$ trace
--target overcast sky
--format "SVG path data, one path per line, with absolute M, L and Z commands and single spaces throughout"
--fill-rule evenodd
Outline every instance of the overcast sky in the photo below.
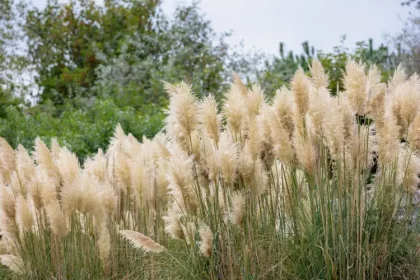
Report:
M 229 42 L 236 44 L 243 41 L 247 48 L 253 47 L 271 54 L 277 54 L 280 40 L 286 44 L 286 50 L 292 49 L 301 52 L 301 43 L 306 40 L 318 50 L 330 51 L 340 43 L 340 36 L 345 34 L 347 39 L 345 46 L 353 48 L 356 42 L 373 38 L 376 46 L 383 42 L 385 34 L 394 34 L 402 29 L 404 20 L 414 8 L 401 7 L 400 2 L 403 0 L 202 0 L 200 5 L 201 10 L 212 23 L 213 28 L 218 32 L 231 30 L 233 35 Z M 176 6 L 177 0 L 164 0 L 163 8 L 166 13 L 172 14 Z M 35 5 L 42 6 L 46 0 L 31 0 Z M 183 0 L 182 2 L 192 2 L 189 0 Z

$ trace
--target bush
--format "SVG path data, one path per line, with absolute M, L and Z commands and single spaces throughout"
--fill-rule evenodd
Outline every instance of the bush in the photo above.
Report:
M 97 152 L 99 148 L 106 149 L 116 125 L 119 122 L 124 129 L 140 139 L 144 136 L 151 137 L 157 133 L 161 128 L 161 123 L 163 119 L 163 112 L 161 108 L 147 107 L 143 106 L 144 110 L 140 113 L 131 107 L 120 108 L 116 106 L 112 100 L 99 101 L 87 109 L 76 109 L 69 106 L 56 116 L 54 111 L 45 110 L 41 107 L 32 108 L 27 112 L 23 112 L 16 107 L 11 106 L 7 108 L 5 118 L 0 119 L 0 133 L 13 147 L 17 147 L 18 143 L 31 150 L 35 139 L 38 135 L 49 144 L 52 138 L 56 138 L 60 144 L 65 146 L 75 153 L 82 159 Z

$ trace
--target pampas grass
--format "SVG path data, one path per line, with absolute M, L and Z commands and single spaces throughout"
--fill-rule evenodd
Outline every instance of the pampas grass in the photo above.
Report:
M 416 75 L 408 78 L 400 67 L 387 84 L 381 82 L 379 69 L 351 61 L 347 63 L 343 89 L 332 97 L 328 88 L 328 77 L 319 61 L 314 60 L 308 73 L 298 70 L 289 87 L 279 89 L 272 100 L 267 98 L 262 88 L 256 84 L 248 89 L 236 74 L 221 105 L 212 94 L 199 100 L 188 84 L 164 85 L 170 100 L 164 129 L 152 139 L 142 138 L 141 142 L 117 126 L 107 151 L 100 150 L 82 164 L 72 152 L 53 140 L 49 148 L 39 137 L 31 154 L 21 145 L 14 151 L 6 141 L 0 139 L 0 197 L 1 263 L 9 269 L 15 279 L 86 279 L 86 275 L 93 279 L 383 279 L 420 279 L 418 251 L 418 227 L 417 212 L 419 194 L 420 80 Z
M 142 249 L 147 252 L 159 253 L 164 252 L 165 248 L 154 241 L 150 238 L 138 232 L 133 231 L 129 230 L 120 230 L 119 233 L 126 239 L 135 247 L 141 249 Z

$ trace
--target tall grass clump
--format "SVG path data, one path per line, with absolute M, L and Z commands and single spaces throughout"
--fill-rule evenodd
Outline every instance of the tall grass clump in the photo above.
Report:
M 420 166 L 420 79 L 416 74 L 408 78 L 400 67 L 388 83 L 382 83 L 376 66 L 369 69 L 353 61 L 347 63 L 343 91 L 332 97 L 328 88 L 328 76 L 318 61 L 314 61 L 309 76 L 299 69 L 292 80 L 290 88 L 280 88 L 272 100 L 268 101 L 258 84 L 248 89 L 236 76 L 221 106 L 211 94 L 199 101 L 186 83 L 164 84 L 170 99 L 164 130 L 153 138 L 139 141 L 118 127 L 107 151 L 100 151 L 81 165 L 75 155 L 55 142 L 49 148 L 38 138 L 32 155 L 21 146 L 14 151 L 5 140 L 0 140 L 0 153 L 1 263 L 9 269 L 13 279 L 26 279 L 420 279 L 419 236 L 417 210 L 420 194 L 418 190 Z

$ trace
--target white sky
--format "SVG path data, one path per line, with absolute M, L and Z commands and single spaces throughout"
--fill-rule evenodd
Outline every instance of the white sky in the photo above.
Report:
M 211 22 L 216 32 L 233 31 L 233 35 L 229 42 L 235 44 L 243 41 L 247 48 L 253 47 L 271 54 L 278 54 L 278 48 L 280 40 L 286 44 L 286 50 L 302 50 L 301 43 L 306 40 L 318 50 L 330 51 L 340 43 L 340 36 L 345 34 L 347 38 L 345 46 L 354 48 L 356 42 L 373 38 L 375 47 L 384 41 L 384 34 L 395 34 L 403 28 L 403 21 L 414 8 L 401 7 L 401 0 L 202 0 L 200 6 L 202 11 Z M 163 8 L 166 13 L 172 14 L 178 0 L 164 0 Z M 35 5 L 41 6 L 47 1 L 43 0 L 31 0 Z M 191 2 L 191 0 L 183 0 L 182 2 Z

